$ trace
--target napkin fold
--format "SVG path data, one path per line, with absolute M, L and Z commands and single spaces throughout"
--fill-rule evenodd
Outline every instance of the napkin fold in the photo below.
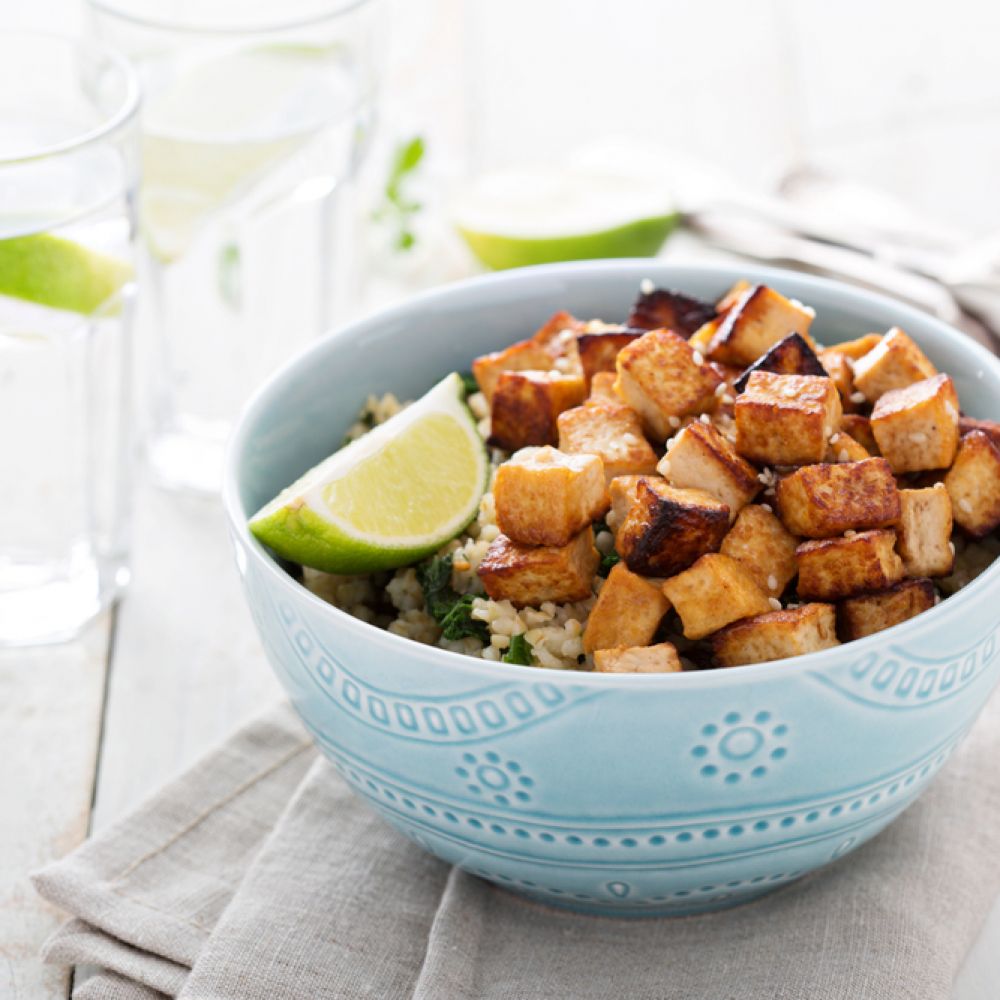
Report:
M 75 988 L 77 1000 L 357 1000 L 528 1000 L 629 998 L 641 1000 L 944 1000 L 1000 889 L 1000 701 L 994 698 L 970 736 L 926 795 L 884 833 L 834 865 L 750 904 L 720 913 L 683 918 L 629 920 L 582 916 L 534 904 L 448 866 L 421 851 L 373 814 L 317 754 L 289 707 L 283 706 L 251 724 L 126 818 L 34 877 L 39 892 L 74 916 L 44 946 L 47 961 L 98 966 L 102 970 Z

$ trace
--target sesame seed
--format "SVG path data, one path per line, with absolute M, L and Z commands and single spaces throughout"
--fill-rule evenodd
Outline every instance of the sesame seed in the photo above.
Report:
M 640 283 L 640 292 L 644 295 L 649 295 L 655 290 L 655 286 L 652 280 L 648 278 L 644 278 Z
M 726 393 L 727 387 L 726 383 L 720 383 L 715 390 L 715 396 L 720 397 Z
M 775 495 L 775 488 L 771 487 L 766 489 L 764 494 L 765 496 L 774 497 Z
M 733 404 L 735 401 L 733 396 L 727 392 L 721 397 L 724 404 Z
M 846 449 L 841 449 L 838 454 L 838 461 L 841 463 L 846 463 L 850 462 L 850 455 Z
M 786 610 L 794 610 L 800 608 L 802 605 L 796 602 L 791 602 L 786 605 Z
M 770 504 L 765 503 L 759 505 L 761 508 L 769 513 L 773 513 L 773 510 Z
M 852 538 L 857 535 L 857 531 L 854 529 L 849 529 L 845 531 L 844 536 L 847 538 Z
M 708 415 L 703 413 L 699 417 L 700 422 L 707 424 L 711 423 L 710 417 Z
M 782 606 L 780 601 L 774 597 L 769 597 L 768 599 L 770 607 L 774 610 L 778 611 L 782 610 Z
M 681 421 L 679 417 L 672 415 L 668 417 L 668 422 L 671 427 L 675 429 L 681 427 Z
M 966 513 L 972 513 L 973 509 L 971 502 L 966 498 L 961 498 L 958 505 L 961 510 Z
M 866 400 L 865 394 L 859 391 L 856 391 L 850 394 L 850 401 L 856 404 L 863 404 Z
M 774 574 L 770 574 L 767 579 L 768 590 L 775 591 L 778 589 L 778 582 L 776 577 Z
M 927 435 L 922 432 L 912 432 L 909 436 L 911 441 L 915 443 L 920 444 L 927 442 Z
M 696 350 L 693 353 L 693 359 L 696 365 L 700 366 L 704 365 L 704 356 L 700 351 Z

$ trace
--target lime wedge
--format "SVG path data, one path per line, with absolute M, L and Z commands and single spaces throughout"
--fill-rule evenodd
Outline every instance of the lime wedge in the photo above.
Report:
M 402 566 L 430 554 L 459 533 L 474 517 L 488 481 L 488 464 L 484 443 L 465 404 L 461 376 L 452 373 L 414 404 L 318 464 L 250 519 L 251 532 L 280 556 L 309 567 L 333 573 L 362 573 Z
M 666 186 L 652 179 L 569 166 L 563 169 L 521 169 L 485 175 L 456 200 L 453 213 L 457 229 L 480 261 L 490 268 L 501 269 L 566 260 L 655 255 L 679 220 Z
M 129 264 L 64 238 L 41 233 L 0 240 L 0 293 L 49 307 L 85 314 L 90 314 L 107 301 L 132 277 L 133 271 Z

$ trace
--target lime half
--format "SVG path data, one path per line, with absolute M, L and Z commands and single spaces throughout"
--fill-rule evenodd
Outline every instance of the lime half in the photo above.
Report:
M 668 189 L 658 181 L 572 166 L 559 169 L 526 169 L 502 171 L 484 176 L 456 200 L 453 213 L 457 229 L 481 262 L 492 269 L 501 269 L 566 260 L 655 255 L 679 220 Z
M 414 404 L 317 465 L 250 519 L 250 530 L 280 556 L 303 565 L 331 573 L 363 573 L 402 566 L 432 553 L 457 534 L 474 518 L 489 478 L 485 445 L 465 404 L 462 378 L 453 372 Z
M 61 237 L 40 233 L 0 240 L 0 293 L 49 307 L 90 315 L 110 299 L 133 276 L 132 268 L 127 263 Z

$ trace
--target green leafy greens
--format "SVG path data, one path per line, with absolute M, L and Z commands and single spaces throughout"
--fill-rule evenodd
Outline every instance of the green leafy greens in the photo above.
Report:
M 442 636 L 450 641 L 473 636 L 486 644 L 489 640 L 489 633 L 486 623 L 472 618 L 473 594 L 460 595 L 451 587 L 452 569 L 452 555 L 435 558 L 417 568 L 417 576 L 424 595 L 426 610 L 442 628 Z
M 405 193 L 407 183 L 422 162 L 426 151 L 424 139 L 418 135 L 397 146 L 391 162 L 383 196 L 383 203 L 373 214 L 374 220 L 390 222 L 395 227 L 394 246 L 399 251 L 407 251 L 415 245 L 416 237 L 412 227 L 413 217 L 424 207 Z
M 511 637 L 510 645 L 507 651 L 502 658 L 502 662 L 520 665 L 532 665 L 532 647 L 523 634 L 518 634 Z

